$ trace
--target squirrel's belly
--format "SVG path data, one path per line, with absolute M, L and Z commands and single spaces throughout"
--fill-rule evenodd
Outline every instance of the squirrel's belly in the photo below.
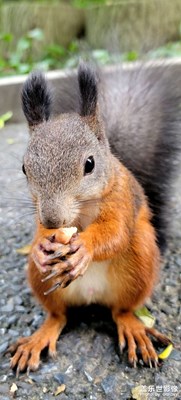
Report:
M 110 306 L 110 301 L 112 304 L 113 295 L 108 272 L 110 261 L 104 261 L 102 262 L 92 262 L 89 266 L 86 272 L 83 277 L 79 277 L 68 286 L 64 291 L 64 300 L 67 305 L 83 305 L 83 304 L 87 305 L 91 303 L 98 303 Z

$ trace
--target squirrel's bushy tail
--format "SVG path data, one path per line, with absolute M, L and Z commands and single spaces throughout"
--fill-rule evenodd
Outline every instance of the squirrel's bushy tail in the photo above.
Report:
M 181 65 L 157 64 L 143 64 L 127 70 L 119 69 L 113 73 L 110 73 L 104 81 L 103 113 L 108 129 L 108 134 L 110 143 L 112 150 L 119 158 L 133 173 L 142 185 L 149 200 L 149 203 L 153 213 L 153 223 L 157 231 L 158 242 L 161 248 L 164 249 L 167 237 L 170 217 L 170 203 L 169 201 L 172 190 L 172 185 L 179 161 L 181 148 Z

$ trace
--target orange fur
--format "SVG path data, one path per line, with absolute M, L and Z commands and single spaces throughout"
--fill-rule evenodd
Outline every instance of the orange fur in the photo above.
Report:
M 132 313 L 134 309 L 143 303 L 147 297 L 151 295 L 157 277 L 160 258 L 159 252 L 156 242 L 155 233 L 150 221 L 151 215 L 142 189 L 134 178 L 117 160 L 113 158 L 114 168 L 114 176 L 102 196 L 98 216 L 94 221 L 68 243 L 66 237 L 58 230 L 47 230 L 37 221 L 37 230 L 33 244 L 29 262 L 28 279 L 35 295 L 50 315 L 46 328 L 46 339 L 53 336 L 54 344 L 66 321 L 66 308 L 71 305 L 88 304 L 92 302 L 98 302 L 112 308 L 113 317 L 118 328 L 120 346 L 121 350 L 128 341 L 128 356 L 131 363 L 135 364 L 137 359 L 136 354 L 136 343 L 140 346 L 144 362 L 157 362 L 157 355 L 142 323 L 137 320 Z M 66 261 L 57 260 L 57 264 L 53 268 L 57 270 L 57 275 L 42 283 L 44 275 L 41 271 L 41 264 L 46 257 L 41 250 L 40 246 L 49 243 L 49 248 L 59 246 L 68 253 Z M 31 361 L 22 359 L 22 344 L 20 340 L 20 344 L 15 347 L 16 352 L 12 360 L 12 366 L 18 365 L 20 371 L 27 366 L 31 369 L 36 369 L 39 363 L 37 357 L 35 363 L 30 356 Z M 73 281 L 70 285 L 64 288 L 59 287 L 47 296 L 43 294 L 59 281 L 65 271 L 69 279 Z M 23 351 L 26 350 L 28 354 L 32 354 L 32 341 L 37 337 L 35 333 L 29 340 L 23 344 Z M 39 340 L 35 345 L 39 355 L 46 341 Z M 40 259 L 40 269 L 33 260 L 35 254 Z M 37 334 L 39 338 L 44 335 L 44 324 Z M 47 239 L 52 235 L 55 235 L 54 245 Z M 160 334 L 159 339 L 166 342 L 168 340 Z M 151 330 L 152 335 L 156 336 L 155 332 Z M 68 252 L 72 249 L 73 255 Z M 83 275 L 80 279 L 79 275 Z

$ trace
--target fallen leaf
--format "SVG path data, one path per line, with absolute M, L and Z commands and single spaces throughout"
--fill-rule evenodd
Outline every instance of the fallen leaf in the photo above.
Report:
M 5 122 L 9 120 L 11 117 L 12 119 L 13 113 L 10 111 L 8 111 L 8 112 L 2 115 L 1 114 L 1 119 Z
M 173 349 L 173 345 L 171 344 L 169 344 L 158 356 L 159 358 L 163 360 L 168 358 L 170 355 Z
M 15 143 L 15 140 L 12 138 L 7 138 L 7 143 L 10 144 L 10 145 Z
M 17 385 L 14 383 L 13 383 L 10 389 L 10 393 L 15 394 L 15 393 L 18 389 Z
M 135 387 L 131 390 L 132 396 L 132 398 L 136 400 L 147 400 L 148 398 L 148 394 L 143 391 L 143 387 L 144 386 L 140 385 Z
M 54 394 L 56 396 L 57 396 L 61 393 L 64 392 L 66 387 L 65 384 L 61 384 L 61 385 L 57 387 L 57 389 Z
M 155 317 L 153 317 L 153 316 L 145 306 L 142 307 L 137 310 L 133 312 L 135 313 L 134 314 L 143 322 L 146 327 L 151 328 L 154 326 L 155 321 Z
M 32 385 L 34 384 L 33 380 L 30 378 L 29 378 L 25 381 L 28 383 Z
M 96 385 L 100 383 L 101 382 L 101 378 L 100 377 L 96 377 L 94 381 L 95 386 Z
M 24 270 L 27 271 L 29 266 L 29 265 L 30 264 L 26 263 L 24 265 Z
M 4 127 L 5 122 L 7 121 L 12 117 L 13 113 L 10 111 L 0 116 L 0 129 Z
M 32 245 L 28 244 L 22 247 L 23 248 L 16 249 L 16 252 L 19 254 L 24 255 L 28 255 L 30 252 L 31 246 Z
M 4 122 L 1 118 L 0 120 L 0 128 L 1 130 L 4 126 Z

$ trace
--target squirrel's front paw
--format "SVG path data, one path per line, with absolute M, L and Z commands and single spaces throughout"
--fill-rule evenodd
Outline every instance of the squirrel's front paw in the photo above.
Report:
M 77 236 L 71 239 L 69 244 L 70 248 L 69 254 L 67 254 L 64 260 L 58 263 L 51 269 L 51 273 L 41 280 L 44 282 L 53 278 L 57 278 L 55 284 L 44 294 L 48 294 L 54 290 L 58 287 L 64 288 L 68 286 L 72 281 L 76 279 L 80 276 L 83 276 L 88 266 L 92 259 L 92 256 L 86 247 L 83 240 L 82 241 L 81 235 Z M 58 256 L 59 256 L 59 252 L 56 252 L 50 256 L 52 260 L 56 261 Z
M 56 229 L 53 233 L 51 229 L 51 234 L 47 237 L 43 237 L 39 238 L 33 246 L 32 245 L 31 256 L 36 265 L 41 273 L 47 272 L 51 270 L 52 265 L 58 263 L 64 256 L 70 252 L 70 245 L 69 241 L 73 237 L 71 236 L 76 234 L 77 230 L 76 228 L 66 228 L 62 229 Z

